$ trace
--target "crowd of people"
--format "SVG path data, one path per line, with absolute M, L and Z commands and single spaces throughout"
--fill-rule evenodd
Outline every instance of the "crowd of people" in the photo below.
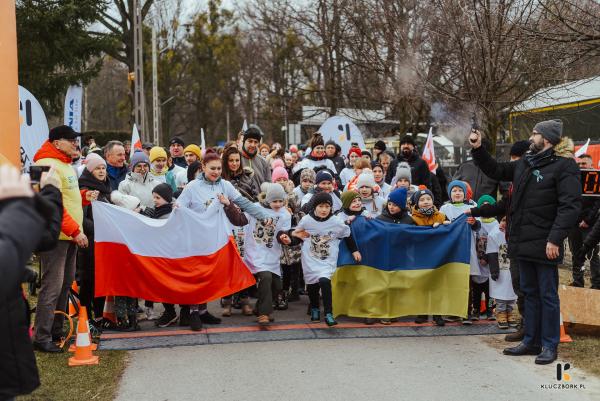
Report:
M 584 260 L 591 259 L 592 288 L 600 288 L 598 248 L 600 225 L 595 225 L 599 202 L 582 199 L 577 165 L 574 159 L 572 142 L 562 136 L 562 125 L 554 120 L 537 124 L 529 141 L 519 141 L 511 147 L 511 162 L 499 163 L 489 154 L 490 149 L 478 130 L 471 131 L 472 160 L 461 165 L 454 177 L 448 177 L 440 166 L 433 172 L 421 157 L 411 134 L 401 138 L 398 155 L 379 140 L 370 151 L 354 144 L 344 156 L 339 145 L 332 141 L 325 142 L 321 133 L 313 134 L 304 151 L 292 144 L 287 150 L 277 143 L 266 145 L 258 128 L 249 128 L 223 147 L 202 149 L 196 144 L 186 144 L 180 136 L 173 137 L 166 148 L 145 143 L 140 150 L 113 139 L 100 148 L 90 137 L 81 152 L 78 147 L 79 134 L 67 126 L 54 127 L 34 158 L 35 165 L 52 166 L 40 182 L 40 194 L 0 192 L 1 227 L 29 225 L 27 242 L 15 237 L 20 254 L 12 256 L 22 265 L 33 251 L 39 252 L 42 278 L 34 324 L 33 346 L 43 352 L 62 352 L 56 344 L 62 334 L 63 317 L 53 311 L 66 308 L 70 285 L 76 278 L 80 286 L 81 304 L 90 311 L 90 324 L 98 329 L 136 331 L 142 316 L 162 328 L 176 324 L 200 331 L 204 324 L 218 324 L 239 308 L 244 316 L 255 316 L 258 325 L 269 325 L 274 319 L 274 310 L 287 310 L 289 302 L 298 302 L 308 294 L 307 312 L 312 322 L 325 321 L 328 326 L 337 325 L 332 308 L 332 276 L 336 268 L 339 245 L 343 240 L 358 265 L 362 257 L 350 227 L 358 216 L 396 224 L 437 227 L 448 224 L 466 214 L 471 234 L 469 298 L 464 317 L 432 316 L 435 325 L 443 326 L 448 321 L 458 321 L 467 326 L 480 319 L 495 320 L 500 328 L 516 327 L 520 330 L 506 336 L 508 341 L 522 341 L 518 346 L 504 350 L 509 355 L 537 354 L 537 364 L 556 360 L 559 324 L 558 279 L 556 266 L 564 256 L 563 243 L 568 236 L 573 254 L 573 285 L 582 286 Z M 136 299 L 115 294 L 116 323 L 103 318 L 105 299 L 94 294 L 94 202 L 106 202 L 132 210 L 154 219 L 167 219 L 174 208 L 187 208 L 200 214 L 223 208 L 241 256 L 256 279 L 256 285 L 221 299 L 222 318 L 209 314 L 206 305 L 165 305 L 163 314 L 156 313 L 153 300 L 144 300 L 143 310 Z M 40 216 L 20 212 L 11 197 L 35 199 L 27 202 Z M 367 317 L 364 324 L 389 324 L 395 319 Z M 483 293 L 489 305 L 484 315 L 480 309 Z M 586 168 L 591 157 L 584 155 L 577 161 Z M 428 315 L 414 318 L 419 325 L 428 321 Z M 3 168 L 1 187 L 10 181 Z M 42 232 L 47 238 L 32 237 Z

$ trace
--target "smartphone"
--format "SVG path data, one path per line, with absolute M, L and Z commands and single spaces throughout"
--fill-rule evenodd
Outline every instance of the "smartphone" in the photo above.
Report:
M 29 172 L 30 180 L 32 184 L 37 184 L 40 182 L 41 176 L 43 172 L 47 172 L 50 170 L 50 166 L 30 166 Z

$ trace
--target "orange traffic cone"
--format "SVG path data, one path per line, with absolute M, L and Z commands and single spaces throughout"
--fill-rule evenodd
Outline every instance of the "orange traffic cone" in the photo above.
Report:
M 78 322 L 76 346 L 75 355 L 68 360 L 68 366 L 94 365 L 99 363 L 99 357 L 92 354 L 92 348 L 90 338 L 86 308 L 82 306 L 80 309 L 80 317 Z
M 68 304 L 69 310 L 68 308 L 68 312 L 69 316 L 73 317 L 77 315 L 77 310 L 75 306 L 72 302 L 70 297 L 69 299 Z M 79 293 L 79 289 L 77 285 L 76 281 L 73 281 L 71 289 L 74 291 L 78 294 Z M 79 309 L 81 306 L 78 300 L 77 302 Z
M 480 313 L 482 314 L 486 312 L 487 310 L 487 301 L 484 293 L 481 294 L 480 307 Z
M 562 313 L 560 315 L 560 343 L 564 343 L 573 342 L 572 338 L 566 333 L 563 322 Z
M 92 341 L 91 331 L 90 328 L 89 323 L 89 319 L 87 322 L 86 320 L 87 326 L 87 330 L 90 335 L 90 340 L 92 352 L 97 350 L 97 344 L 93 342 Z M 73 344 L 73 343 L 69 346 L 68 351 L 71 352 L 75 352 L 76 350 L 76 344 Z
M 114 308 L 114 296 L 106 296 L 105 301 L 103 313 L 103 318 L 115 323 L 117 322 L 116 316 Z

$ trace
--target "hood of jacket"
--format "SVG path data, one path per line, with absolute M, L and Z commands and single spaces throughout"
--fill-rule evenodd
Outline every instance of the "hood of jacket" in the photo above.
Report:
M 72 158 L 55 148 L 50 141 L 45 141 L 40 148 L 35 154 L 33 160 L 35 162 L 42 159 L 48 158 L 53 159 L 57 159 L 67 164 L 72 164 Z
M 573 158 L 575 150 L 574 142 L 568 137 L 563 137 L 559 143 L 559 144 L 554 147 L 554 151 L 557 156 L 568 158 Z

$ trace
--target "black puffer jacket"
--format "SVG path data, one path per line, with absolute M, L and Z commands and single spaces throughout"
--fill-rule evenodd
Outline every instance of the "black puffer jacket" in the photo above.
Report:
M 538 154 L 533 157 L 527 156 L 515 162 L 499 163 L 491 157 L 483 147 L 473 150 L 472 155 L 476 165 L 489 177 L 499 181 L 513 181 L 513 189 L 508 207 L 507 230 L 508 250 L 511 257 L 546 264 L 559 264 L 563 259 L 563 243 L 570 229 L 576 225 L 581 209 L 581 194 L 580 171 L 572 157 L 572 146 L 565 146 L 565 142 L 573 144 L 565 137 L 562 142 L 554 148 Z M 560 247 L 560 257 L 554 260 L 548 259 L 546 255 L 547 241 Z
M 340 156 L 341 148 L 338 144 L 331 140 L 330 140 L 326 142 L 325 146 L 330 145 L 334 145 L 336 149 L 336 153 L 331 157 L 326 157 L 328 158 L 332 161 L 336 169 L 336 172 L 338 176 L 345 167 L 345 163 L 344 159 Z
M 401 212 L 391 216 L 386 206 L 382 213 L 378 217 L 377 215 L 377 219 L 382 221 L 397 224 L 402 224 L 415 225 L 414 221 L 406 209 L 402 209 Z
M 406 158 L 402 153 L 399 153 L 397 158 L 391 162 L 386 174 L 385 181 L 389 184 L 393 178 L 396 172 L 397 166 L 400 162 L 407 162 L 411 168 L 412 185 L 424 185 L 428 188 L 431 188 L 430 170 L 426 162 L 419 155 L 415 149 L 410 156 Z
M 45 219 L 36 211 L 34 200 L 20 198 L 0 201 L 0 320 L 2 324 L 0 328 L 0 399 L 5 399 L 29 393 L 38 387 L 40 383 L 31 341 L 29 337 L 29 323 L 28 308 L 22 294 L 21 283 L 24 276 L 25 266 L 31 254 L 39 244 L 46 226 Z

